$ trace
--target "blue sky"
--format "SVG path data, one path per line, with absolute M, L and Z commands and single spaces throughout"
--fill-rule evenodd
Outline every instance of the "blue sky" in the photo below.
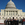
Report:
M 17 9 L 22 9 L 23 12 L 25 12 L 25 0 L 12 0 L 14 3 Z M 6 9 L 5 8 L 7 4 L 10 0 L 0 0 L 0 10 L 2 9 Z

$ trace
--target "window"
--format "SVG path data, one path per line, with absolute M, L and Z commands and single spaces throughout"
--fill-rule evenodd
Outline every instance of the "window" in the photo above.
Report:
M 17 11 L 16 10 L 16 12 L 17 12 Z
M 13 14 L 14 16 L 14 12 L 13 10 Z
M 17 20 L 17 17 L 16 18 Z
M 3 16 L 3 18 L 4 18 L 4 17 Z
M 10 16 L 10 11 L 9 14 Z
M 19 17 L 20 19 L 22 18 L 20 17 Z
M 17 17 L 16 16 L 16 18 L 17 18 Z
M 11 19 L 11 17 L 8 18 Z
M 11 10 L 11 14 L 12 16 L 12 12 Z
M 12 12 L 12 11 L 11 10 L 11 12 Z
M 3 13 L 2 14 L 3 16 Z
M 7 10 L 7 14 L 8 16 L 8 12 Z
M 19 15 L 18 14 L 18 16 L 19 16 Z
M 1 18 L 4 19 L 4 17 Z
M 10 12 L 9 10 L 9 14 L 10 16 Z
M 17 16 L 17 12 L 16 10 L 16 14 Z

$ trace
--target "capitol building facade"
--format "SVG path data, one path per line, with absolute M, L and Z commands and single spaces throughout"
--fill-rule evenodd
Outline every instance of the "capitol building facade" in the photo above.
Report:
M 23 16 L 25 19 L 25 12 L 22 12 L 22 9 L 17 9 L 15 5 L 12 1 L 13 0 L 10 0 L 7 4 L 5 9 L 1 9 L 0 15 L 0 19 L 6 19 L 7 17 L 7 19 L 11 18 L 11 20 L 14 16 L 14 19 L 18 18 L 18 19 L 22 18 L 23 20 Z

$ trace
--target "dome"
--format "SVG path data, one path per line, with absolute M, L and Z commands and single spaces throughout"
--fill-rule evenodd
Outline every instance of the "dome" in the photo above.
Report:
M 10 0 L 7 5 L 6 8 L 7 9 L 12 8 L 16 9 L 15 4 Z

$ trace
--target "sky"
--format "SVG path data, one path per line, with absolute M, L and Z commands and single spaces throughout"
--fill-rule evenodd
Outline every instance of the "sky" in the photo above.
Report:
M 25 0 L 12 0 L 14 3 L 17 9 L 22 9 L 23 12 L 25 12 Z M 5 8 L 7 4 L 10 0 L 0 0 L 0 10 L 2 9 L 6 9 Z

